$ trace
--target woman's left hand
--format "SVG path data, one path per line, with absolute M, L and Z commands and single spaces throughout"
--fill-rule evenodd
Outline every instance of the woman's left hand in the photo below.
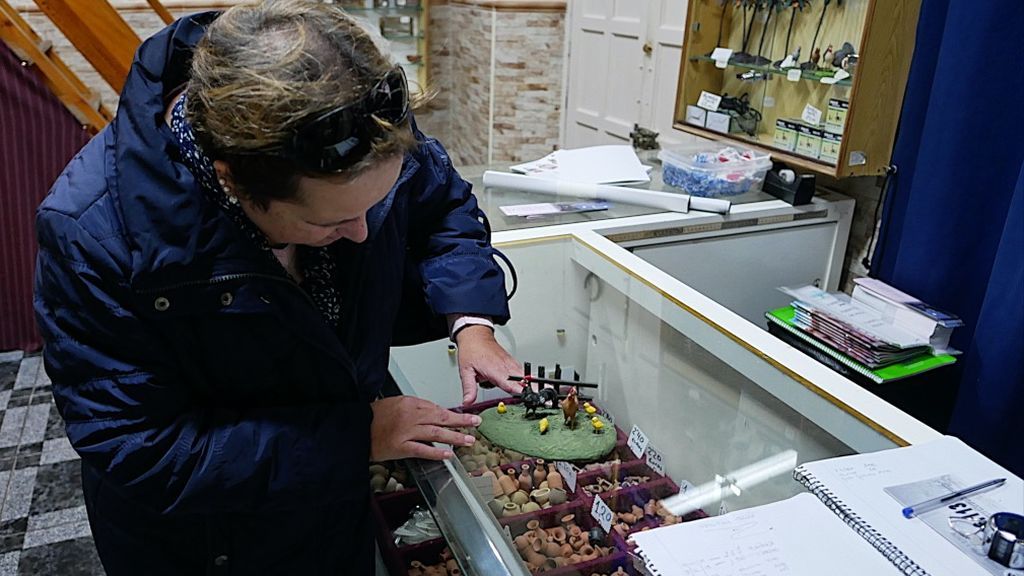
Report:
M 482 382 L 488 382 L 511 394 L 518 394 L 522 387 L 519 383 L 507 380 L 510 375 L 522 376 L 523 372 L 518 362 L 495 340 L 493 330 L 486 326 L 472 325 L 464 328 L 456 335 L 459 369 L 463 390 L 463 405 L 470 405 L 476 401 L 478 384 Z

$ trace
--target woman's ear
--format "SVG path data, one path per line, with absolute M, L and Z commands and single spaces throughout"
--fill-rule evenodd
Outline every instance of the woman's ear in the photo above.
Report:
M 237 201 L 238 193 L 235 186 L 230 169 L 226 162 L 216 159 L 213 163 L 217 175 L 218 183 L 226 196 L 233 201 Z

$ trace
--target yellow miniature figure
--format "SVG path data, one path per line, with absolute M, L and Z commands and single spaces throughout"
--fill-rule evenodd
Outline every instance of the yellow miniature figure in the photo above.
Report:
M 587 415 L 593 417 L 594 415 L 597 411 L 597 409 L 588 402 L 584 402 L 584 409 Z
M 499 402 L 497 406 L 497 413 L 501 414 L 505 414 L 507 412 L 507 408 L 503 402 Z
M 549 420 L 545 417 L 539 421 L 539 428 L 541 435 L 546 434 L 549 428 Z
M 601 433 L 604 426 L 602 421 L 598 417 L 594 416 L 591 420 L 591 423 L 594 429 L 594 433 Z

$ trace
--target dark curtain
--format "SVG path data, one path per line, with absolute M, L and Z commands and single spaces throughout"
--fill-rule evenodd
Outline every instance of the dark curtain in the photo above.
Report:
M 13 349 L 34 350 L 41 346 L 32 311 L 32 280 L 36 250 L 34 223 L 35 209 L 70 158 L 89 140 L 89 135 L 46 86 L 39 71 L 33 66 L 24 66 L 5 44 L 0 41 L 0 351 Z
M 934 305 L 958 314 L 967 324 L 955 332 L 953 345 L 964 352 L 955 368 L 932 378 L 932 395 L 923 399 L 948 414 L 948 431 L 1020 475 L 1024 475 L 1024 449 L 1019 445 L 1024 427 L 1024 102 L 1024 3 L 1020 0 L 924 0 L 917 32 L 917 40 L 893 160 L 897 168 L 886 199 L 879 241 L 872 259 L 872 274 Z

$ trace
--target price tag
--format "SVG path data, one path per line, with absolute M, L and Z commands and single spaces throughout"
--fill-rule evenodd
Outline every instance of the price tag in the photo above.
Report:
M 685 494 L 689 491 L 694 488 L 694 485 L 686 479 L 684 479 L 679 482 L 680 491 L 679 489 L 679 494 Z
M 728 62 L 734 50 L 731 49 L 718 47 L 713 50 L 711 57 L 715 62 L 717 68 L 723 69 L 727 67 Z
M 796 82 L 800 80 L 802 76 L 801 75 L 801 70 L 798 68 L 790 68 L 787 73 L 787 80 L 792 82 Z
M 663 476 L 666 474 L 664 464 L 664 456 L 651 445 L 648 445 L 646 452 L 646 460 L 649 467 L 655 472 Z
M 822 111 L 810 104 L 806 104 L 801 117 L 803 121 L 815 127 L 820 126 L 822 117 Z
M 724 515 L 728 513 L 728 509 L 724 500 L 720 502 L 718 513 L 719 516 Z
M 577 472 L 574 466 L 567 462 L 563 461 L 558 461 L 556 464 L 556 469 L 562 477 L 565 485 L 569 487 L 570 491 L 576 492 Z
M 835 84 L 840 81 L 846 78 L 850 77 L 850 74 L 844 70 L 840 69 L 839 68 L 833 76 L 829 77 L 824 77 L 821 79 L 821 83 L 830 85 Z
M 400 17 L 400 23 L 405 24 L 407 24 L 411 22 L 411 17 L 407 16 L 404 16 Z
M 591 510 L 591 515 L 600 525 L 606 533 L 610 533 L 614 513 L 600 497 L 596 495 Z
M 698 106 L 707 110 L 714 112 L 718 110 L 722 97 L 718 95 L 706 91 L 702 91 L 698 102 Z
M 643 432 L 635 424 L 631 430 L 628 439 L 628 446 L 637 458 L 643 458 L 649 443 L 649 440 Z

